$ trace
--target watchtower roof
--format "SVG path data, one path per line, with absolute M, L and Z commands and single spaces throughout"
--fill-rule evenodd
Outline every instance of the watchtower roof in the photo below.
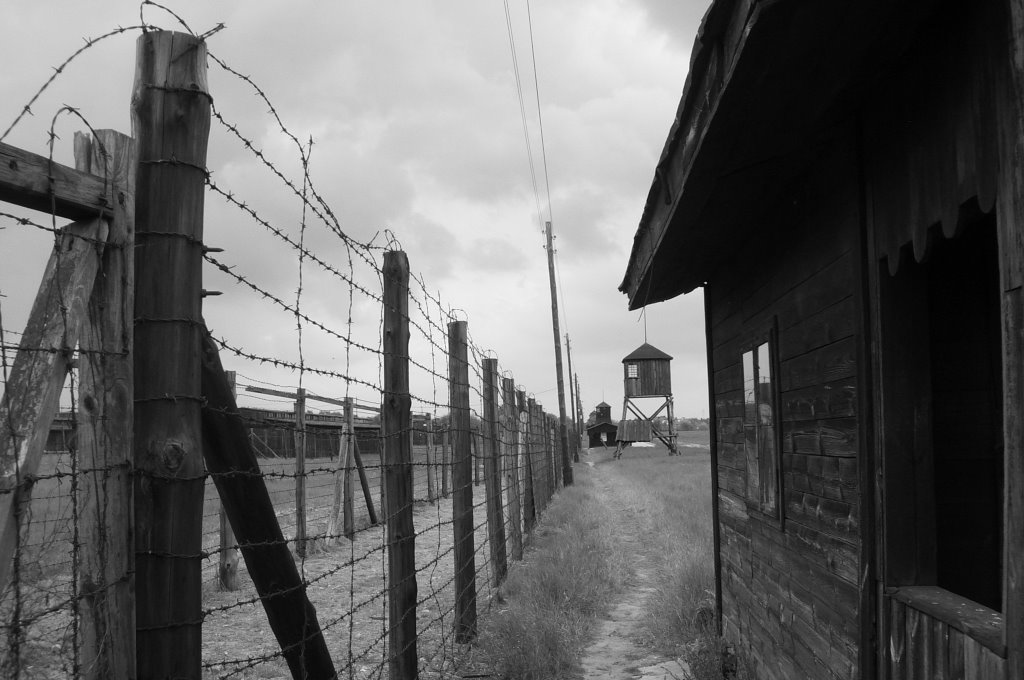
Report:
M 598 408 L 611 408 L 611 405 L 603 401 L 596 406 Z
M 624 358 L 621 362 L 649 359 L 658 359 L 671 360 L 674 358 L 646 342 L 639 347 Z

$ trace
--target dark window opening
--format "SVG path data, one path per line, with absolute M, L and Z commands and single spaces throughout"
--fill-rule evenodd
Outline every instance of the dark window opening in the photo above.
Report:
M 747 471 L 747 496 L 762 512 L 774 516 L 778 515 L 779 480 L 778 455 L 778 429 L 776 425 L 777 405 L 777 392 L 774 377 L 774 343 L 770 338 L 743 353 L 742 359 L 744 394 L 744 447 Z
M 996 610 L 1001 610 L 1003 462 L 1002 411 L 1002 361 L 998 262 L 994 219 L 988 225 L 978 225 L 955 239 L 938 241 L 926 265 L 928 282 L 936 541 L 936 585 Z
M 882 386 L 882 442 L 885 474 L 886 582 L 889 586 L 934 585 L 999 612 L 1002 607 L 1003 485 L 1003 398 L 999 263 L 994 214 L 977 215 L 952 240 L 933 233 L 927 258 L 921 264 L 905 256 L 896 275 L 889 277 L 885 262 L 879 279 Z

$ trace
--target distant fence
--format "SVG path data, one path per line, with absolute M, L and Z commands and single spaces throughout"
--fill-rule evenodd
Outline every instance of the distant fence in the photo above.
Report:
M 55 245 L 24 330 L 8 327 L 0 297 L 0 363 L 4 372 L 0 435 L 0 677 L 156 677 L 453 678 L 466 662 L 483 611 L 561 482 L 565 451 L 556 451 L 555 420 L 468 336 L 468 325 L 414 274 L 394 237 L 383 247 L 356 242 L 343 231 L 309 175 L 309 149 L 285 128 L 262 90 L 214 56 L 211 61 L 257 92 L 297 155 L 302 177 L 291 180 L 212 101 L 205 89 L 206 45 L 200 36 L 149 30 L 139 37 L 133 140 L 108 130 L 75 137 L 76 169 L 0 142 L 0 200 L 52 214 L 51 225 L 12 212 L 0 216 L 20 234 L 38 232 Z M 217 184 L 206 169 L 206 132 L 212 123 L 260 162 L 295 210 L 286 218 L 255 206 L 264 197 Z M 205 242 L 228 237 L 218 229 L 204 234 L 205 198 L 247 223 L 253 250 L 233 260 Z M 262 391 L 293 402 L 276 421 L 238 404 L 236 374 L 258 375 Z M 257 306 L 266 327 L 295 327 L 292 347 L 264 338 L 233 312 L 242 305 Z M 216 284 L 231 285 L 229 305 L 218 305 L 201 283 L 204 263 Z M 276 254 L 272 272 L 252 260 L 264 248 Z M 339 300 L 337 309 L 318 308 L 312 290 Z M 293 280 L 280 277 L 282 254 L 290 254 Z M 333 405 L 329 418 L 306 407 L 317 400 Z M 61 407 L 66 427 L 51 427 Z M 44 454 L 57 441 L 66 451 Z

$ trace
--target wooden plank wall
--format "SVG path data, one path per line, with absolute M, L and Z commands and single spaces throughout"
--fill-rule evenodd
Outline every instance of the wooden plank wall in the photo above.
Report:
M 756 669 L 759 678 L 858 678 L 858 571 L 860 540 L 860 515 L 858 469 L 858 385 L 856 312 L 858 209 L 855 157 L 850 143 L 827 154 L 809 172 L 804 186 L 785 201 L 776 216 L 767 216 L 759 237 L 739 247 L 728 272 L 713 280 L 704 293 L 710 295 L 717 439 L 724 633 Z M 766 517 L 747 505 L 743 426 L 743 383 L 741 353 L 775 321 L 777 325 L 781 396 L 783 521 Z

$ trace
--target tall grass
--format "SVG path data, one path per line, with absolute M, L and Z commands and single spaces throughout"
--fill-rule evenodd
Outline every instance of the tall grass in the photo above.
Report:
M 512 680 L 572 677 L 579 672 L 577 658 L 588 641 L 588 633 L 596 618 L 604 613 L 617 591 L 641 581 L 649 589 L 640 638 L 645 645 L 670 657 L 681 657 L 688 663 L 693 680 L 722 680 L 722 644 L 715 631 L 711 475 L 707 432 L 680 433 L 682 456 L 667 456 L 666 449 L 631 447 L 619 461 L 610 460 L 610 451 L 593 450 L 587 459 L 597 467 L 576 466 L 576 485 L 562 491 L 549 509 L 526 561 L 516 566 L 499 594 L 507 599 L 499 611 L 488 616 L 481 633 L 481 647 L 495 675 Z M 599 475 L 612 499 L 595 492 L 594 475 Z
M 616 532 L 614 513 L 601 503 L 587 469 L 577 468 L 574 485 L 560 492 L 535 533 L 535 541 L 523 562 L 514 566 L 499 593 L 502 604 L 485 619 L 480 636 L 480 648 L 489 665 L 498 676 L 511 680 L 537 680 L 570 676 L 578 671 L 578 660 L 594 620 L 604 609 L 610 595 L 621 588 L 629 574 L 628 560 L 618 548 L 621 538 Z

